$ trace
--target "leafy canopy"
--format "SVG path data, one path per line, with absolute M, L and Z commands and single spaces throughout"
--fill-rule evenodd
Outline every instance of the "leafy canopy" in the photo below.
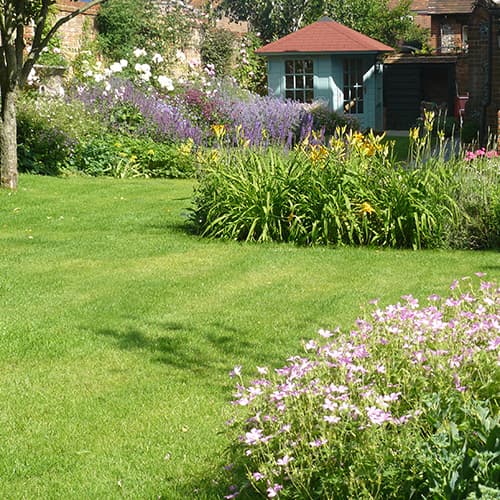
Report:
M 394 8 L 389 8 L 388 0 L 222 0 L 219 9 L 234 20 L 248 20 L 255 31 L 260 33 L 263 40 L 267 42 L 283 36 L 317 20 L 323 15 L 327 15 L 334 20 L 392 46 L 397 45 L 400 40 L 411 39 L 423 40 L 426 32 L 415 25 L 411 11 L 411 0 L 400 0 Z

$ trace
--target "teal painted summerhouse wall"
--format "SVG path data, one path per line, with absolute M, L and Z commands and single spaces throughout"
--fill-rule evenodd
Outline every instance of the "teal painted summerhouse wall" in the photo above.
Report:
M 344 59 L 350 59 L 359 58 L 363 61 L 365 93 L 364 111 L 362 115 L 352 114 L 359 121 L 362 128 L 367 129 L 382 130 L 384 125 L 383 106 L 383 78 L 382 65 L 376 65 L 377 54 L 355 54 L 351 53 L 339 54 L 313 54 L 303 53 L 297 54 L 288 53 L 276 55 L 266 55 L 268 59 L 268 86 L 270 95 L 285 98 L 285 61 L 292 59 L 312 59 L 314 70 L 314 99 L 326 101 L 330 110 L 340 113 L 344 113 L 343 78 Z

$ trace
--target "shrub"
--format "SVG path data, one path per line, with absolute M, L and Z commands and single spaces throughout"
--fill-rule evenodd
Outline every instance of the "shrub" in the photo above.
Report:
M 88 175 L 97 176 L 103 175 L 121 178 L 136 177 L 156 178 L 189 177 L 194 174 L 195 166 L 194 144 L 191 140 L 183 143 L 158 143 L 151 139 L 134 137 L 116 134 L 106 134 L 82 142 L 78 144 L 72 157 L 68 162 L 68 167 Z
M 321 101 L 317 101 L 306 107 L 306 110 L 311 114 L 313 122 L 312 127 L 315 130 L 323 130 L 326 137 L 332 136 L 339 127 L 347 127 L 354 130 L 359 130 L 360 128 L 359 124 L 352 116 L 338 113 L 328 109 L 327 103 Z
M 456 248 L 483 249 L 500 247 L 500 159 L 495 151 L 487 151 L 481 149 L 474 152 L 466 152 L 464 160 L 455 163 L 450 169 L 449 184 L 450 194 L 456 201 L 458 209 L 458 217 L 454 224 L 450 219 L 447 238 L 451 246 Z
M 200 89 L 193 87 L 186 87 L 178 94 L 175 100 L 175 104 L 183 111 L 181 112 L 201 128 L 207 128 L 215 124 L 226 123 L 227 119 L 221 112 L 221 101 L 217 95 L 213 93 L 209 94 Z
M 180 49 L 187 45 L 192 36 L 192 26 L 193 20 L 199 18 L 199 14 L 195 9 L 180 2 L 171 4 L 165 11 L 161 11 L 159 6 L 153 2 L 145 0 L 112 0 L 102 5 L 97 16 L 97 23 L 99 31 L 98 41 L 102 51 L 107 58 L 116 61 L 129 56 L 135 48 L 139 48 L 160 53 L 167 59 L 172 56 L 176 49 Z
M 437 170 L 429 164 L 413 169 L 395 166 L 391 160 L 390 146 L 383 144 L 383 137 L 350 132 L 343 128 L 331 139 L 327 148 L 321 142 L 321 135 L 314 134 L 305 138 L 301 145 L 288 153 L 272 148 L 267 150 L 244 148 L 227 153 L 217 153 L 214 158 L 207 156 L 196 192 L 193 217 L 202 235 L 252 241 L 294 242 L 301 244 L 346 244 L 417 248 L 445 246 L 445 221 L 455 217 L 456 205 L 446 190 L 446 170 Z
M 58 175 L 63 171 L 78 142 L 95 134 L 99 135 L 103 130 L 102 125 L 95 117 L 85 111 L 84 107 L 78 102 L 67 102 L 63 100 L 38 95 L 34 96 L 29 93 L 25 93 L 20 96 L 18 103 L 17 123 L 18 143 L 18 159 L 20 171 L 52 175 Z
M 211 65 L 214 69 L 216 76 L 226 76 L 231 70 L 235 39 L 234 34 L 226 29 L 207 27 L 204 32 L 200 51 L 202 62 L 205 66 Z
M 171 141 L 191 139 L 197 144 L 213 142 L 213 125 L 224 125 L 226 130 L 225 145 L 240 145 L 244 143 L 261 146 L 278 145 L 291 147 L 299 136 L 304 123 L 310 127 L 305 118 L 306 112 L 300 103 L 269 97 L 262 97 L 246 92 L 236 91 L 226 83 L 206 89 L 187 86 L 183 89 L 177 89 L 176 96 L 164 96 L 153 89 L 146 90 L 137 87 L 130 81 L 112 77 L 107 83 L 107 89 L 95 84 L 80 87 L 74 96 L 90 110 L 100 115 L 108 126 L 117 126 L 116 116 L 124 116 L 120 123 L 127 126 L 120 131 L 128 131 L 128 123 L 133 117 L 134 135 L 151 136 L 162 141 Z M 140 120 L 139 113 L 144 120 L 141 126 L 136 126 Z
M 33 121 L 21 114 L 18 118 L 18 155 L 19 171 L 47 175 L 59 175 L 63 168 L 67 158 L 71 153 L 76 141 L 69 136 L 65 131 L 55 126 L 49 126 L 41 120 L 37 121 Z
M 319 330 L 320 339 L 304 343 L 304 353 L 288 358 L 287 364 L 272 371 L 266 367 L 257 367 L 258 375 L 246 383 L 239 365 L 231 374 L 237 381 L 232 417 L 228 422 L 231 441 L 228 470 L 233 484 L 226 498 L 234 498 L 240 494 L 255 492 L 270 498 L 476 498 L 489 491 L 495 499 L 500 493 L 500 426 L 498 388 L 500 373 L 500 340 L 498 326 L 500 315 L 500 289 L 497 284 L 483 281 L 477 286 L 463 278 L 462 282 L 454 281 L 450 297 L 430 296 L 424 308 L 413 296 L 404 296 L 402 302 L 365 313 L 350 332 Z
M 149 91 L 136 87 L 131 81 L 117 78 L 113 78 L 108 82 L 109 86 L 107 90 L 97 85 L 89 85 L 78 88 L 74 97 L 83 103 L 87 109 L 99 115 L 105 124 L 119 132 L 132 132 L 130 125 L 132 125 L 134 135 L 151 137 L 160 141 L 184 141 L 191 138 L 197 144 L 202 142 L 204 132 L 185 112 L 174 100 L 169 102 L 153 89 Z M 121 116 L 120 120 L 116 119 Z
M 250 31 L 241 39 L 238 53 L 236 55 L 236 66 L 232 73 L 238 83 L 242 88 L 263 96 L 267 94 L 267 66 L 265 58 L 256 54 L 255 51 L 262 46 L 262 42 L 256 34 Z

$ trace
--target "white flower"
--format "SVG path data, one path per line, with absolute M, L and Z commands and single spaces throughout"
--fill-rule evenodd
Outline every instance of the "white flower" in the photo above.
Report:
M 109 92 L 111 89 L 111 84 L 108 82 L 106 82 L 105 86 L 105 90 Z
M 160 87 L 169 91 L 175 90 L 174 89 L 173 82 L 171 79 L 164 75 L 160 75 L 157 79 L 160 86 Z
M 120 62 L 114 62 L 116 63 L 111 64 L 110 68 L 109 68 L 112 73 L 118 73 L 122 71 L 123 67 Z
M 146 63 L 142 64 L 137 63 L 134 67 L 137 72 L 142 73 L 151 73 L 151 69 L 150 65 Z
M 140 73 L 139 78 L 140 78 L 145 81 L 149 81 L 151 77 L 151 73 L 149 72 L 145 72 L 141 74 Z
M 134 56 L 137 58 L 141 57 L 142 56 L 146 56 L 147 54 L 146 50 L 139 48 L 135 48 L 133 52 Z
M 119 62 L 120 66 L 123 68 L 127 67 L 128 65 L 128 61 L 125 59 L 121 59 Z
M 61 53 L 61 49 L 57 47 L 53 47 L 53 53 L 55 54 L 57 54 Z
M 156 64 L 159 64 L 163 62 L 164 60 L 164 59 L 161 54 L 157 53 L 155 53 L 152 57 L 152 62 Z
M 101 74 L 95 74 L 94 77 L 95 82 L 99 83 L 100 82 L 104 80 L 104 76 Z
M 40 80 L 34 68 L 32 68 L 27 78 L 27 81 L 29 85 L 30 85 Z
M 183 51 L 182 51 L 178 49 L 176 52 L 176 57 L 179 61 L 184 62 L 186 61 L 186 56 Z

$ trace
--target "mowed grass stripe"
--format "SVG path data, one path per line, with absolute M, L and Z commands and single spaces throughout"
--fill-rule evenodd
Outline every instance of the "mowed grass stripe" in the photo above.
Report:
M 420 252 L 367 249 L 300 248 L 289 245 L 246 245 L 235 242 L 206 241 L 189 233 L 185 223 L 192 193 L 192 181 L 124 180 L 22 176 L 18 193 L 0 192 L 0 276 L 0 497 L 5 498 L 191 498 L 221 498 L 222 491 L 211 483 L 223 459 L 223 431 L 233 387 L 226 374 L 236 364 L 244 365 L 245 374 L 255 365 L 279 366 L 285 358 L 300 351 L 301 340 L 313 337 L 319 327 L 349 326 L 367 301 L 378 296 L 386 305 L 408 292 L 422 298 L 431 293 L 444 293 L 453 279 L 480 271 L 499 279 L 498 252 Z

